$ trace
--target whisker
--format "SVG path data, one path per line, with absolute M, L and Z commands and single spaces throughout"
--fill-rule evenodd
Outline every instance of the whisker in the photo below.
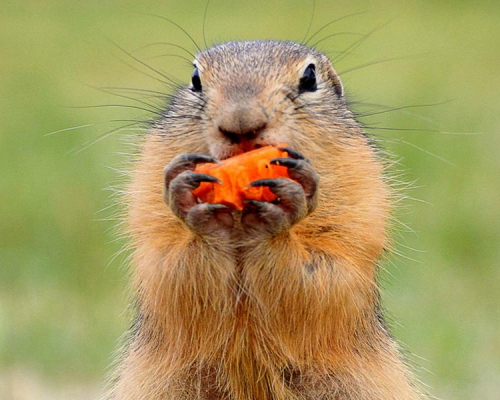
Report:
M 137 52 L 151 47 L 163 45 L 161 46 L 169 46 L 173 47 L 178 48 L 184 51 L 188 54 L 194 59 L 195 55 L 184 47 L 174 43 L 166 42 L 155 42 L 148 45 L 142 46 L 132 51 L 132 53 L 136 53 Z
M 398 139 L 394 138 L 392 139 L 385 139 L 386 142 L 391 143 L 398 143 L 398 142 L 409 146 L 423 152 L 428 155 L 433 157 L 451 166 L 456 167 L 457 167 L 457 165 L 446 159 L 423 148 L 414 144 L 403 139 Z
M 483 132 L 464 132 L 446 131 L 440 131 L 441 134 L 449 135 L 466 136 L 475 136 L 482 135 L 485 133 Z
M 319 29 L 308 39 L 304 42 L 303 43 L 304 45 L 308 45 L 308 43 L 322 31 L 328 27 L 336 22 L 355 16 L 366 13 L 366 11 L 361 11 L 363 12 L 358 12 L 344 16 L 343 16 L 332 21 L 324 25 Z
M 151 93 L 150 97 L 156 98 L 164 100 L 172 100 L 178 98 L 175 95 L 151 90 L 147 90 L 135 88 L 131 88 L 109 87 L 104 87 L 100 89 L 108 90 L 129 91 L 136 92 L 140 92 Z M 195 106 L 195 107 L 200 105 L 200 103 L 191 100 L 183 99 L 184 104 Z M 194 96 L 204 104 L 206 103 L 206 100 L 198 96 Z
M 142 92 L 146 94 L 154 95 L 158 97 L 168 95 L 163 92 L 139 88 L 119 87 L 98 87 L 98 89 L 109 90 L 125 91 L 138 92 Z
M 109 39 L 107 39 L 125 54 L 143 66 L 154 72 L 176 86 L 180 86 L 178 82 L 175 82 L 173 78 L 167 74 L 160 71 L 154 68 L 128 52 L 115 42 L 113 40 Z
M 95 140 L 89 142 L 89 141 L 86 142 L 82 145 L 66 153 L 66 155 L 76 154 L 80 153 L 88 148 L 93 145 L 115 133 L 117 133 L 126 130 L 131 127 L 133 126 L 137 126 L 139 124 L 135 123 L 130 123 L 114 129 L 108 131 L 103 134 L 98 136 Z M 135 129 L 138 130 L 139 128 Z
M 68 106 L 64 108 L 77 109 L 82 109 L 101 108 L 105 108 L 109 107 L 112 108 L 116 107 L 129 108 L 136 109 L 158 115 L 158 116 L 162 116 L 162 114 L 158 112 L 141 107 L 131 105 L 121 104 L 105 104 L 101 105 L 81 106 Z
M 58 130 L 44 134 L 43 136 L 51 136 L 56 134 L 65 132 L 75 130 L 81 129 L 98 125 L 98 124 L 102 124 L 103 122 L 99 123 L 95 123 L 87 124 L 71 127 L 66 128 Z
M 372 103 L 366 102 L 354 101 L 349 103 L 351 107 L 358 105 L 364 106 L 368 106 L 376 108 L 381 108 L 385 110 L 363 114 L 356 112 L 355 113 L 358 118 L 362 118 L 366 115 L 371 115 L 369 114 L 377 115 L 377 113 L 382 114 L 386 112 L 391 112 L 392 109 L 397 110 L 392 106 L 382 104 Z M 401 111 L 402 114 L 414 117 L 432 124 L 436 126 L 438 125 L 437 121 L 433 119 L 426 117 L 422 115 L 407 111 Z M 440 103 L 436 103 L 435 105 L 445 104 L 450 101 L 445 101 Z M 423 108 L 428 105 L 422 105 Z M 406 107 L 401 107 L 402 110 Z M 429 104 L 430 106 L 434 104 Z
M 61 133 L 62 133 L 75 130 L 83 129 L 95 126 L 113 123 L 132 122 L 139 124 L 148 124 L 148 122 L 146 121 L 137 120 L 129 119 L 119 119 L 115 120 L 101 121 L 99 122 L 70 127 L 47 133 L 42 136 L 46 137 Z
M 208 47 L 207 44 L 205 32 L 206 30 L 206 20 L 208 12 L 209 4 L 210 4 L 210 0 L 206 0 L 206 4 L 203 19 L 203 23 L 202 30 L 204 45 L 206 49 Z
M 160 113 L 164 110 L 160 108 L 157 105 L 151 104 L 147 102 L 133 97 L 115 93 L 112 92 L 101 88 L 96 87 L 92 87 L 96 90 L 98 90 L 104 93 L 110 94 L 117 97 L 126 99 L 134 101 L 144 105 L 150 107 L 157 112 Z
M 352 35 L 365 37 L 368 34 L 364 34 L 355 32 L 338 32 L 333 34 L 332 34 L 325 37 L 319 40 L 310 46 L 315 48 L 319 44 L 330 38 L 338 36 L 348 35 Z
M 167 53 L 168 54 L 163 54 L 150 57 L 149 57 L 145 60 L 151 60 L 164 57 L 174 57 L 179 58 L 187 62 L 189 64 L 187 65 L 192 65 L 192 61 L 185 57 L 177 54 Z
M 446 132 L 434 129 L 412 128 L 407 128 L 385 127 L 379 127 L 375 126 L 363 125 L 364 128 L 375 130 L 396 131 L 411 132 L 415 132 L 436 133 L 447 134 L 451 134 L 454 132 Z M 459 132 L 456 133 L 460 134 Z
M 344 59 L 345 57 L 349 56 L 352 51 L 353 50 L 360 46 L 370 37 L 375 33 L 386 26 L 394 20 L 394 18 L 393 18 L 384 23 L 381 24 L 376 27 L 371 31 L 364 35 L 363 37 L 346 48 L 340 56 L 340 57 L 335 60 L 336 63 L 338 63 Z
M 156 81 L 161 83 L 161 84 L 165 85 L 170 88 L 175 90 L 177 88 L 176 85 L 168 81 L 163 80 L 158 78 L 139 69 L 128 63 L 120 58 L 116 56 L 112 56 L 116 59 L 124 64 L 128 67 L 135 71 Z
M 377 65 L 383 63 L 400 60 L 406 59 L 406 57 L 392 57 L 394 58 L 389 58 L 370 62 L 359 65 L 343 71 L 339 72 L 339 75 L 344 75 L 357 70 L 367 67 Z
M 311 15 L 306 33 L 300 43 L 307 44 L 305 41 L 311 29 L 315 14 L 316 2 L 315 0 L 312 0 L 312 10 Z
M 422 108 L 434 106 L 438 106 L 450 103 L 451 101 L 447 100 L 449 101 L 446 101 L 434 103 L 415 105 L 411 105 L 393 108 L 387 110 L 374 112 L 363 114 L 358 115 L 358 118 L 362 118 L 386 113 L 391 112 L 409 109 L 414 108 Z M 376 106 L 380 105 L 374 104 L 372 105 Z
M 167 18 L 160 15 L 154 14 L 149 14 L 147 13 L 143 15 L 147 15 L 161 19 L 175 26 L 179 29 L 187 36 L 200 52 L 203 50 L 198 46 L 198 45 L 191 35 L 181 26 L 175 22 Z

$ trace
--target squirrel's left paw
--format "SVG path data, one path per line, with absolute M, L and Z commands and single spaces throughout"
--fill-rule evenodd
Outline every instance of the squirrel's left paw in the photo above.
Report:
M 265 186 L 278 197 L 273 203 L 251 200 L 247 201 L 242 217 L 242 224 L 247 232 L 264 232 L 270 235 L 276 235 L 286 230 L 312 212 L 317 207 L 317 192 L 319 180 L 319 176 L 314 170 L 309 160 L 296 151 L 288 148 L 282 148 L 288 152 L 290 158 L 281 158 L 273 159 L 270 163 L 287 167 L 289 176 L 294 180 L 280 178 L 276 179 L 263 179 L 254 181 L 249 185 L 252 187 Z

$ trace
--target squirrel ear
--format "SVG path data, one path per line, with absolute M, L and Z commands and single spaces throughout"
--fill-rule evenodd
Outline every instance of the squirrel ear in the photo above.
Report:
M 342 98 L 344 95 L 344 90 L 343 85 L 340 79 L 335 70 L 334 70 L 332 66 L 328 71 L 328 76 L 334 87 L 335 91 L 339 98 Z
M 334 85 L 336 94 L 341 98 L 344 96 L 344 90 L 342 82 L 341 82 L 339 77 L 336 73 L 334 70 L 331 79 Z
M 328 78 L 333 85 L 335 92 L 340 99 L 344 96 L 344 89 L 340 79 L 333 66 L 329 60 L 325 57 L 324 58 L 325 64 L 328 66 L 327 69 Z

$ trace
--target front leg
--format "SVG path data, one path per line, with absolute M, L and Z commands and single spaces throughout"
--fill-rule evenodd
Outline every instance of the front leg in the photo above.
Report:
M 181 154 L 173 159 L 164 169 L 164 188 L 163 195 L 165 203 L 170 206 L 173 213 L 179 218 L 195 233 L 201 236 L 208 237 L 212 237 L 229 236 L 229 232 L 233 226 L 233 219 L 230 208 L 222 204 L 217 204 L 199 203 L 192 191 L 198 187 L 201 182 L 221 182 L 216 178 L 206 174 L 196 173 L 193 171 L 197 164 L 204 163 L 219 163 L 218 160 L 210 156 L 202 154 Z
M 288 152 L 290 158 L 279 158 L 271 160 L 271 164 L 287 166 L 289 175 L 294 180 L 286 179 L 263 179 L 252 182 L 249 186 L 266 186 L 278 197 L 273 203 L 249 200 L 242 216 L 242 224 L 247 233 L 275 236 L 289 229 L 295 224 L 314 211 L 317 205 L 319 176 L 313 168 L 311 162 L 298 152 L 288 148 L 282 148 Z

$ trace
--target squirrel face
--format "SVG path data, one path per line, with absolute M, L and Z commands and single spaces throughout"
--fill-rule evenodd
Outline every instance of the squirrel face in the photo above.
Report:
M 267 41 L 232 42 L 211 48 L 200 53 L 194 62 L 195 69 L 190 90 L 191 101 L 200 105 L 197 110 L 211 156 L 223 159 L 263 146 L 285 143 L 291 146 L 297 145 L 298 135 L 307 139 L 308 124 L 313 120 L 315 125 L 320 114 L 326 110 L 336 110 L 344 104 L 342 86 L 333 67 L 327 58 L 311 49 L 296 43 Z

